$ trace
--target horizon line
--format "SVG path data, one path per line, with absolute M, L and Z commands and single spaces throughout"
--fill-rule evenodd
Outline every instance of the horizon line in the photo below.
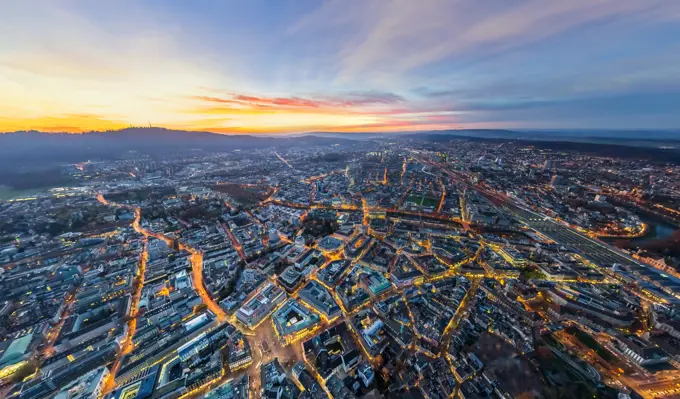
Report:
M 319 130 L 280 132 L 276 131 L 262 132 L 255 131 L 251 132 L 220 132 L 207 129 L 203 130 L 181 129 L 158 126 L 130 126 L 117 129 L 81 131 L 54 131 L 33 129 L 9 131 L 0 131 L 0 135 L 34 133 L 49 135 L 82 135 L 112 133 L 135 129 L 145 130 L 154 129 L 160 129 L 169 131 L 189 133 L 203 133 L 226 136 L 263 136 L 267 137 L 276 136 L 295 136 L 319 134 L 367 135 L 373 134 L 392 135 L 403 135 L 425 133 L 435 133 L 475 131 L 516 132 L 542 132 L 546 133 L 555 132 L 619 132 L 623 133 L 646 132 L 673 133 L 680 133 L 680 128 L 659 129 L 649 128 L 578 128 L 574 129 L 566 128 L 465 128 L 455 127 L 443 129 L 412 130 L 402 131 L 345 131 Z

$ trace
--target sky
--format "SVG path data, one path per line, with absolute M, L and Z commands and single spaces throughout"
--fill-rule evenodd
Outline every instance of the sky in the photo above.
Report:
M 674 0 L 127 0 L 0 0 L 0 131 L 35 130 L 54 132 L 81 132 L 147 125 L 222 133 L 280 133 L 318 131 L 381 132 L 473 128 L 542 129 L 678 129 L 680 123 L 680 1 Z

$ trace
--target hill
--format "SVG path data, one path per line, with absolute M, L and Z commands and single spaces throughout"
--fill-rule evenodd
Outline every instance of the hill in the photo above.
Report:
M 271 137 L 247 135 L 226 135 L 203 132 L 176 130 L 152 127 L 148 128 L 139 128 L 135 127 L 116 131 L 96 132 L 80 134 L 56 133 L 45 133 L 33 131 L 0 134 L 0 166 L 23 164 L 33 162 L 49 163 L 60 162 L 79 162 L 85 159 L 117 159 L 128 156 L 132 152 L 154 155 L 166 155 L 194 150 L 215 151 L 226 151 L 256 149 L 272 147 L 348 144 L 357 142 L 346 138 L 309 136 L 295 137 Z

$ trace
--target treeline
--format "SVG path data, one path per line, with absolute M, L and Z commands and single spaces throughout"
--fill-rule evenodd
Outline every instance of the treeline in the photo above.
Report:
M 29 170 L 23 171 L 10 168 L 0 168 L 0 185 L 8 186 L 16 190 L 24 190 L 48 188 L 52 187 L 67 186 L 71 184 L 75 181 L 72 177 L 61 172 L 61 168 L 50 168 L 42 170 Z

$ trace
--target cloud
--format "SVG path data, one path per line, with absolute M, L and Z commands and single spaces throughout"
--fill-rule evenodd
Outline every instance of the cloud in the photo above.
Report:
M 360 76 L 379 74 L 398 79 L 402 74 L 455 56 L 464 57 L 487 55 L 519 48 L 594 22 L 607 23 L 616 18 L 624 18 L 628 21 L 637 19 L 649 24 L 678 13 L 680 6 L 675 0 L 524 0 L 520 1 L 494 0 L 479 2 L 456 0 L 401 0 L 362 2 L 349 2 L 337 0 L 327 2 L 293 26 L 291 34 L 307 34 L 324 31 L 339 24 L 349 30 L 343 37 L 343 46 L 338 49 L 338 61 L 343 66 L 338 77 L 344 81 L 350 81 Z
M 283 97 L 272 98 L 248 96 L 242 95 L 236 95 L 234 99 L 255 105 L 276 106 L 286 106 L 312 108 L 317 108 L 321 105 L 317 101 L 294 97 L 287 98 Z
M 0 2 L 0 14 L 5 17 L 0 25 L 0 36 L 13 39 L 0 41 L 0 103 L 11 104 L 12 108 L 0 107 L 0 117 L 30 121 L 74 113 L 87 113 L 119 116 L 129 124 L 145 124 L 149 121 L 166 124 L 176 122 L 175 104 L 154 99 L 169 99 L 202 86 L 221 83 L 226 80 L 210 69 L 200 56 L 191 53 L 172 29 L 163 26 L 138 2 L 120 1 L 115 5 L 101 3 L 76 6 L 74 2 L 24 0 L 19 2 Z M 82 118 L 83 125 L 70 126 L 79 130 L 101 126 Z M 10 130 L 13 125 L 8 124 L 0 130 Z M 40 123 L 34 126 L 44 128 Z
M 326 97 L 327 101 L 336 105 L 345 106 L 362 106 L 385 105 L 390 105 L 401 104 L 406 101 L 403 97 L 394 93 L 377 91 L 355 91 L 339 95 Z
M 196 4 L 178 0 L 120 0 L 115 2 L 0 0 L 0 37 L 12 38 L 0 43 L 0 130 L 59 127 L 79 131 L 131 124 L 145 124 L 201 130 L 285 131 L 381 129 L 404 130 L 505 123 L 527 126 L 540 123 L 622 124 L 638 118 L 641 124 L 680 126 L 680 119 L 668 94 L 680 90 L 680 75 L 676 71 L 680 56 L 679 37 L 680 0 L 394 0 L 301 2 L 292 0 L 246 2 L 242 5 L 214 3 Z
M 338 93 L 283 97 L 248 94 L 196 95 L 190 97 L 195 105 L 186 109 L 185 113 L 202 118 L 201 130 L 212 131 L 222 133 L 299 132 L 325 130 L 336 131 L 367 131 L 372 128 L 384 131 L 396 131 L 421 130 L 427 127 L 445 128 L 444 122 L 454 123 L 456 114 L 449 111 L 443 112 L 421 109 L 410 104 L 401 96 L 394 93 L 378 91 L 347 91 Z
M 192 99 L 211 104 L 215 103 L 228 105 L 220 108 L 226 110 L 246 110 L 279 111 L 284 110 L 288 111 L 303 110 L 331 110 L 346 111 L 352 109 L 359 112 L 365 109 L 368 113 L 367 107 L 375 111 L 380 107 L 384 112 L 384 107 L 403 103 L 404 99 L 397 94 L 384 92 L 349 92 L 344 94 L 322 95 L 307 98 L 294 96 L 290 97 L 273 97 L 237 94 L 222 97 L 210 96 L 191 96 Z
M 680 99 L 680 91 L 666 93 L 654 92 L 604 95 L 592 97 L 578 97 L 560 100 L 537 100 L 504 104 L 488 102 L 463 103 L 456 105 L 456 109 L 461 110 L 460 122 L 464 124 L 478 124 L 501 125 L 505 123 L 507 128 L 594 128 L 627 129 L 639 128 L 664 129 L 677 125 L 677 119 L 673 116 Z

